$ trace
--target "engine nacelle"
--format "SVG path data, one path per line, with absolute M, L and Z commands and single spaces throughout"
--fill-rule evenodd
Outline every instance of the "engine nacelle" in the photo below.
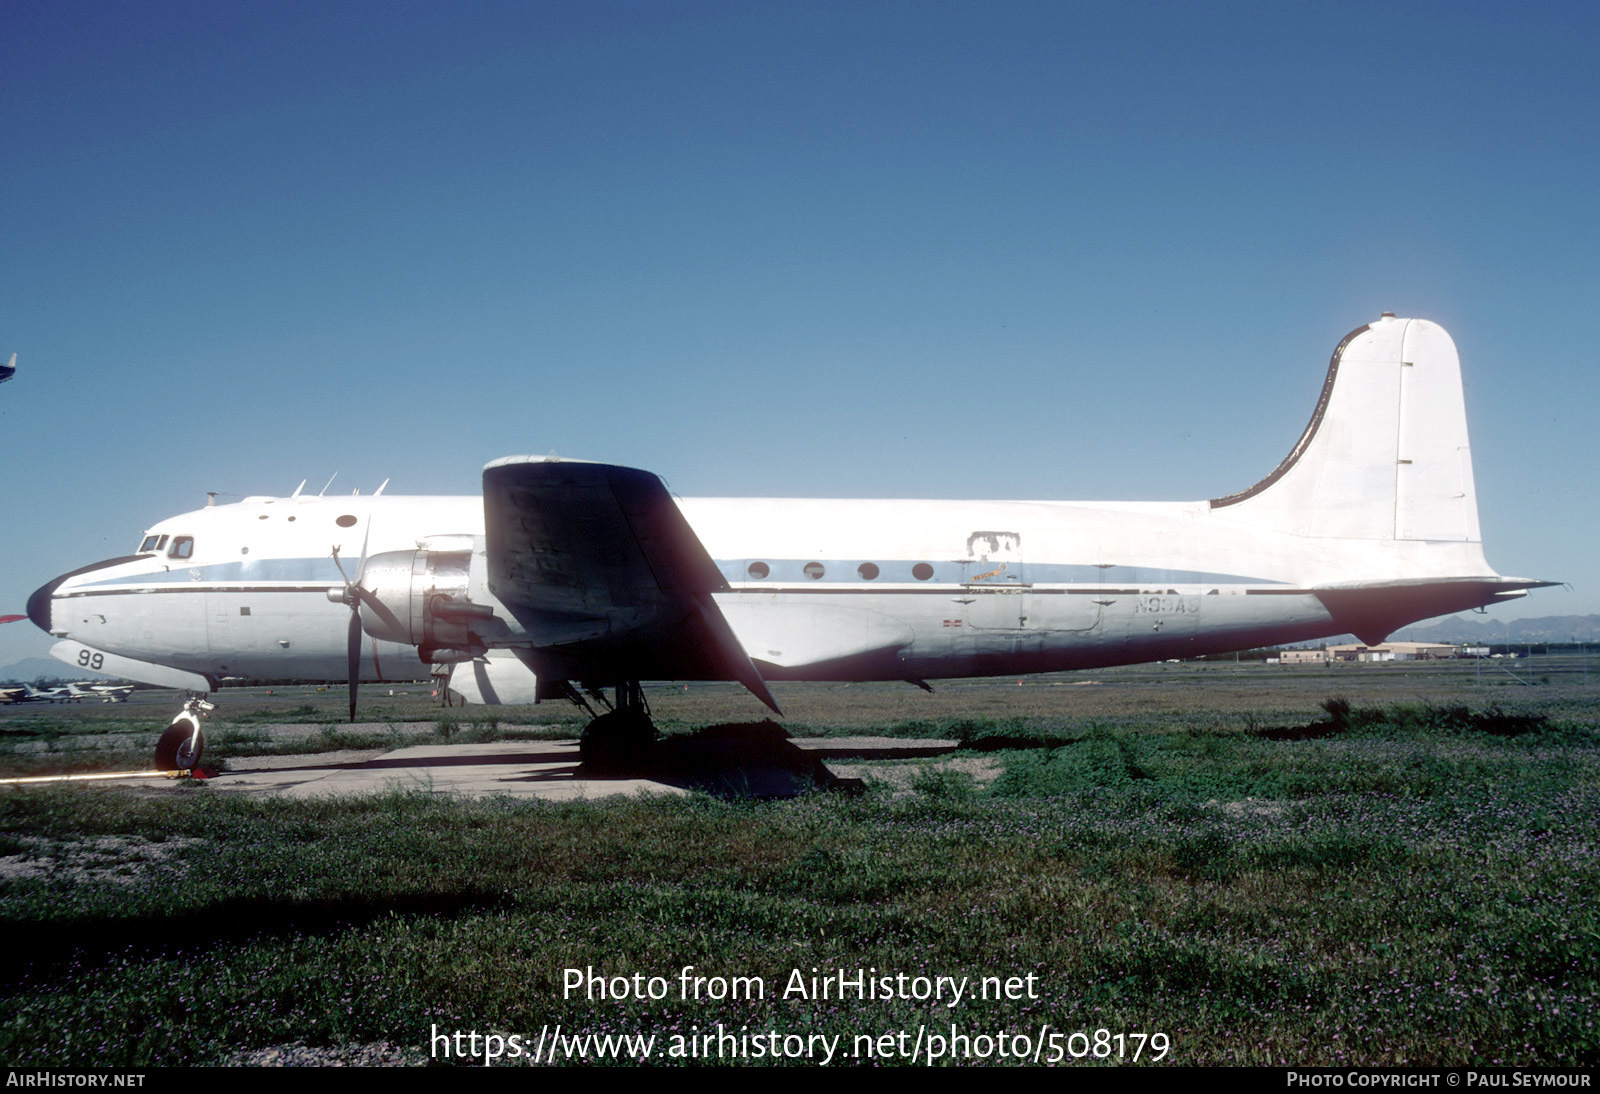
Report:
M 492 607 L 468 600 L 474 545 L 471 536 L 442 536 L 423 541 L 418 550 L 382 552 L 366 559 L 358 583 L 371 597 L 361 597 L 360 617 L 363 630 L 373 638 L 416 646 L 423 661 L 444 663 L 481 655 L 487 648 L 485 638 L 499 624 Z

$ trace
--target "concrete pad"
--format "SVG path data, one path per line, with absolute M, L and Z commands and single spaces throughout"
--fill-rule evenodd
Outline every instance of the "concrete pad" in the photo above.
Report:
M 397 789 L 479 796 L 504 795 L 558 801 L 642 794 L 687 795 L 695 779 L 685 779 L 681 766 L 660 779 L 633 777 L 597 777 L 580 772 L 577 741 L 418 745 L 380 753 L 351 753 L 241 758 L 207 781 L 215 791 L 282 795 L 297 798 L 380 793 Z M 887 738 L 790 739 L 788 743 L 819 764 L 822 758 L 897 759 L 944 754 L 955 749 L 955 741 L 911 741 Z M 783 796 L 797 790 L 787 771 L 758 764 L 741 769 L 732 784 L 758 796 Z M 719 781 L 724 787 L 731 783 L 725 770 Z
M 232 763 L 232 769 L 207 780 L 214 790 L 280 794 L 296 798 L 348 794 L 369 794 L 399 789 L 478 796 L 505 795 L 553 800 L 569 800 L 642 793 L 687 794 L 686 789 L 647 779 L 580 777 L 577 741 L 553 742 L 501 742 L 482 744 L 413 746 L 358 760 L 328 762 L 321 756 L 265 757 L 261 764 L 248 757 Z

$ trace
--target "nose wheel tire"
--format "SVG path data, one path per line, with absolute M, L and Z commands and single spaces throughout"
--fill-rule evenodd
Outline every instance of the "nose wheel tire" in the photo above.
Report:
M 155 754 L 156 770 L 167 771 L 177 771 L 190 770 L 197 766 L 202 755 L 204 744 L 203 735 L 197 723 L 186 717 L 180 717 L 171 724 L 159 739 Z

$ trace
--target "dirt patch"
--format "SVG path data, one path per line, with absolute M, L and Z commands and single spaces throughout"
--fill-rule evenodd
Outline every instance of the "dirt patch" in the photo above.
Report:
M 856 778 L 889 786 L 892 797 L 897 800 L 915 794 L 917 781 L 939 772 L 958 772 L 971 776 L 976 787 L 981 789 L 994 781 L 1005 769 L 999 760 L 988 756 L 956 755 L 935 760 L 889 761 L 859 764 L 830 762 L 828 767 L 841 778 Z
M 0 857 L 0 880 L 19 880 L 39 877 L 62 878 L 79 881 L 133 884 L 144 879 L 150 872 L 160 871 L 171 877 L 181 876 L 184 868 L 179 856 L 182 849 L 205 841 L 195 838 L 177 837 L 156 842 L 139 836 L 103 836 L 79 841 L 55 841 L 33 838 L 24 838 L 27 849 L 22 853 Z

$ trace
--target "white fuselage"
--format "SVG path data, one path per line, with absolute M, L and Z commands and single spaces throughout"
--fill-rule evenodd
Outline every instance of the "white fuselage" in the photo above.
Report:
M 714 597 L 741 643 L 770 679 L 934 678 L 1054 670 L 1150 660 L 1318 637 L 1343 630 L 1311 588 L 1386 570 L 1356 542 L 1340 545 L 1238 527 L 1198 503 L 1156 504 L 769 499 L 686 499 L 679 504 L 731 589 Z M 347 609 L 327 596 L 344 583 L 333 548 L 352 577 L 365 553 L 413 550 L 426 537 L 483 535 L 482 500 L 474 497 L 260 498 L 195 511 L 154 525 L 145 538 L 167 536 L 162 549 L 67 578 L 54 588 L 50 632 L 89 649 L 211 677 L 334 680 L 345 676 Z M 364 680 L 414 679 L 427 673 L 413 646 L 365 638 L 361 673 Z M 1487 573 L 1475 544 L 1461 544 L 1458 573 Z

